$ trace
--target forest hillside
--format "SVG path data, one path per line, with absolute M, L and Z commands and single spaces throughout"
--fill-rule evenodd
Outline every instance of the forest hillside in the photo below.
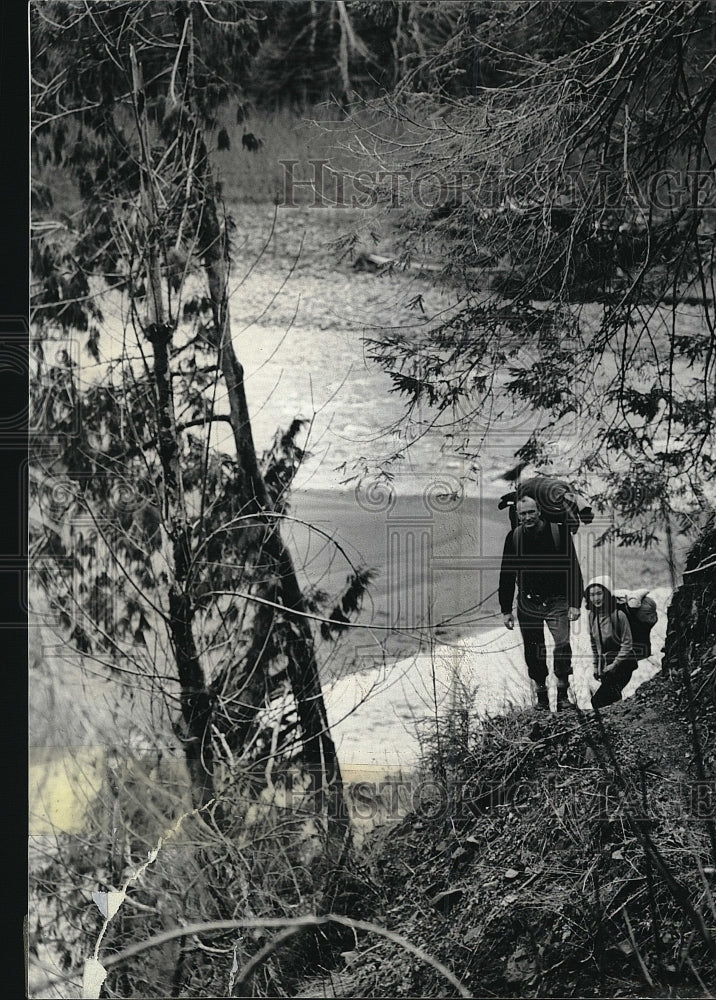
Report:
M 31 111 L 30 466 L 28 481 L 31 747 L 29 991 L 34 997 L 353 996 L 693 996 L 716 990 L 715 641 L 716 187 L 714 183 L 716 6 L 709 0 L 470 0 L 211 0 L 39 0 L 30 4 Z M 572 550 L 585 581 L 598 576 L 657 599 L 654 648 L 611 704 L 598 706 L 594 673 L 606 665 L 589 626 Z M 552 539 L 537 589 L 554 581 L 564 545 L 558 625 L 573 637 L 575 665 L 567 698 L 556 692 L 558 655 L 545 629 L 532 654 L 505 584 L 525 533 L 511 533 L 519 514 Z M 549 659 L 548 691 L 528 677 L 528 657 Z M 518 600 L 541 596 L 518 567 Z

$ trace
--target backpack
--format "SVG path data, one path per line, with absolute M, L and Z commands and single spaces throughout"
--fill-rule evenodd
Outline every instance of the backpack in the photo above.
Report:
M 585 498 L 578 493 L 574 487 L 564 480 L 546 476 L 536 476 L 520 484 L 516 490 L 502 496 L 498 505 L 499 510 L 508 508 L 511 526 L 514 530 L 517 526 L 516 503 L 524 497 L 531 497 L 539 506 L 547 522 L 557 525 L 566 524 L 572 534 L 576 533 L 580 523 L 589 524 L 593 519 L 592 509 Z
M 640 660 L 650 656 L 652 651 L 651 647 L 650 634 L 658 619 L 657 607 L 655 601 L 642 592 L 643 596 L 631 596 L 627 593 L 615 595 L 617 609 L 625 613 L 630 625 L 632 636 L 635 658 Z

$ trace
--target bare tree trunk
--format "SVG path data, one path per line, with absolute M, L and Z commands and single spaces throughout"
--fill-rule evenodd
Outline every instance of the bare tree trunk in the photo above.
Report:
M 213 773 L 213 755 L 209 727 L 211 712 L 210 701 L 192 630 L 193 606 L 185 587 L 188 576 L 190 561 L 190 530 L 182 509 L 177 436 L 171 391 L 168 353 L 171 331 L 165 326 L 146 329 L 154 351 L 154 375 L 158 406 L 158 449 L 164 475 L 164 490 L 174 566 L 174 571 L 169 593 L 169 624 L 181 690 L 181 706 L 186 732 L 182 739 L 196 805 L 205 806 L 214 796 Z
M 192 630 L 193 606 L 186 588 L 190 564 L 190 527 L 186 514 L 168 352 L 174 330 L 165 312 L 156 230 L 156 214 L 142 88 L 141 72 L 132 49 L 134 96 L 141 146 L 141 184 L 142 204 L 147 234 L 148 320 L 144 333 L 152 345 L 154 364 L 153 375 L 157 401 L 157 429 L 158 451 L 163 473 L 163 491 L 164 514 L 172 547 L 173 571 L 169 594 L 169 628 L 173 646 L 181 692 L 181 707 L 185 730 L 183 737 L 184 751 L 191 780 L 193 798 L 197 806 L 205 806 L 214 798 L 213 757 L 209 726 L 211 714 L 210 699 Z
M 309 53 L 312 60 L 315 56 L 317 35 L 317 19 L 318 17 L 316 0 L 310 0 L 310 24 L 311 24 L 309 40 Z
M 665 503 L 663 511 L 664 520 L 667 543 L 667 558 L 671 582 L 672 590 L 676 590 L 678 583 L 673 538 L 673 533 L 671 515 L 667 505 Z
M 227 295 L 227 272 L 225 236 L 218 217 L 216 199 L 205 147 L 200 158 L 203 162 L 204 201 L 200 239 L 213 309 L 220 366 L 226 386 L 238 463 L 243 475 L 242 500 L 248 512 L 252 506 L 266 524 L 263 547 L 276 566 L 283 606 L 287 609 L 292 636 L 287 645 L 287 671 L 296 703 L 302 734 L 304 760 L 310 775 L 318 814 L 327 806 L 329 825 L 340 827 L 345 834 L 348 829 L 340 767 L 328 723 L 318 671 L 312 629 L 305 614 L 308 610 L 297 577 L 292 557 L 282 540 L 277 520 L 264 516 L 273 510 L 257 460 L 245 392 L 243 368 L 236 355 L 231 338 L 230 317 Z

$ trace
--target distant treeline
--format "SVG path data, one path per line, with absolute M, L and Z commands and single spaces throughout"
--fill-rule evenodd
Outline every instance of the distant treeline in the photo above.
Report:
M 433 0 L 328 0 L 260 0 L 247 6 L 254 31 L 246 49 L 247 57 L 237 71 L 249 107 L 306 107 L 324 101 L 338 101 L 344 104 L 357 97 L 371 98 L 416 74 L 419 79 L 427 56 L 458 36 L 474 16 L 474 5 L 470 3 L 446 3 Z M 472 60 L 468 50 L 460 54 L 452 69 L 455 97 L 472 87 Z
M 582 47 L 603 38 L 638 11 L 637 0 L 540 0 L 540 4 L 513 0 L 257 0 L 248 4 L 238 0 L 212 5 L 212 9 L 223 9 L 227 24 L 241 24 L 245 49 L 233 83 L 240 82 L 249 106 L 305 108 L 318 102 L 336 100 L 345 105 L 359 98 L 370 99 L 384 92 L 413 90 L 458 100 L 486 89 L 518 88 L 539 65 L 560 64 Z M 665 18 L 671 5 L 660 3 Z M 708 6 L 699 16 L 708 18 Z

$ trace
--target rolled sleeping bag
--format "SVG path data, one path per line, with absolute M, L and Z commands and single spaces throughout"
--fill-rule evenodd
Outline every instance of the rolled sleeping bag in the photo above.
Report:
M 538 476 L 525 481 L 517 489 L 503 495 L 498 504 L 498 510 L 508 508 L 512 529 L 517 526 L 516 503 L 522 497 L 529 496 L 537 502 L 547 520 L 556 523 L 567 523 L 572 533 L 577 531 L 580 521 L 585 524 L 592 523 L 594 515 L 587 499 L 567 482 L 554 477 Z
M 516 492 L 516 502 L 523 497 L 530 497 L 536 501 L 546 519 L 551 522 L 564 523 L 568 525 L 570 532 L 575 533 L 579 527 L 580 517 L 576 494 L 569 483 L 564 480 L 545 476 L 538 476 L 526 481 L 519 486 Z

